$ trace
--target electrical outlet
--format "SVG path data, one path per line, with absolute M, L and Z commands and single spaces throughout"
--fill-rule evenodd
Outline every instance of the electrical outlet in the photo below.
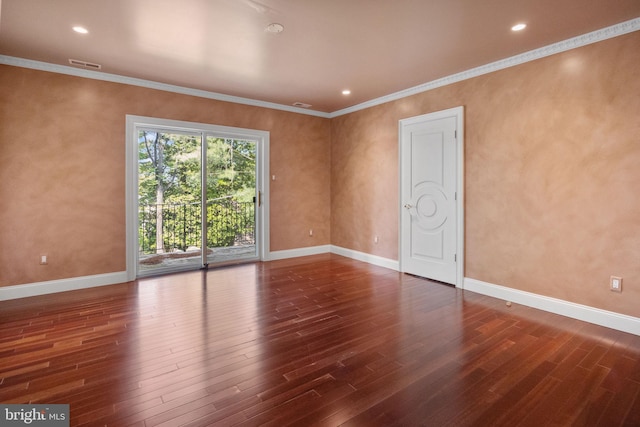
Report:
M 46 255 L 41 255 L 40 258 L 40 265 L 47 265 L 48 263 L 48 256 Z
M 311 228 L 309 231 L 309 235 L 310 237 L 313 236 L 313 231 Z
M 374 239 L 374 243 L 378 244 L 377 243 L 379 242 L 379 240 L 378 236 L 375 236 Z
M 611 276 L 610 279 L 610 290 L 614 292 L 622 292 L 622 281 L 623 281 L 622 277 L 615 276 Z

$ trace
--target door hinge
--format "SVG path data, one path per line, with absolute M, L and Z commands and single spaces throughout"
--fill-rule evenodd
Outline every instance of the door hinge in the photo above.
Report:
M 454 200 L 458 201 L 457 200 L 457 192 L 454 192 Z
M 457 262 L 457 254 L 454 254 L 454 262 Z

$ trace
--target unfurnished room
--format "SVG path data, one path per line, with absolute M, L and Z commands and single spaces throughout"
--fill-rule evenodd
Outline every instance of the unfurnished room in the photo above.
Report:
M 640 1 L 631 0 L 0 0 L 0 425 L 115 426 L 640 426 Z

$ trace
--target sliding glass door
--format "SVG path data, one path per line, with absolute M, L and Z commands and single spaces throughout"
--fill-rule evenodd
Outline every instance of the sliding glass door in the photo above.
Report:
M 254 258 L 257 257 L 256 234 L 256 207 L 259 202 L 256 186 L 256 166 L 257 146 L 255 141 L 210 135 L 206 136 L 206 215 L 207 265 Z
M 262 192 L 259 188 L 260 143 L 265 141 L 240 133 L 206 130 L 196 131 L 177 127 L 140 125 L 134 126 L 137 163 L 136 211 L 137 236 L 136 276 L 141 276 L 202 268 L 210 265 L 226 264 L 260 259 L 261 218 L 258 214 L 262 204 Z
M 161 270 L 200 268 L 201 264 L 201 252 L 203 247 L 201 214 L 202 174 L 201 135 L 180 132 L 163 129 L 150 129 L 140 128 L 138 132 L 138 180 L 139 244 L 139 273 L 143 274 Z

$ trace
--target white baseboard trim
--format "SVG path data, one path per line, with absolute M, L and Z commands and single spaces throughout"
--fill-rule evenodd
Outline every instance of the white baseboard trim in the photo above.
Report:
M 464 278 L 464 290 L 470 291 L 516 303 L 553 313 L 580 320 L 640 336 L 640 318 L 638 318 L 575 303 L 489 283 L 469 278 Z
M 399 271 L 399 261 L 386 258 L 366 253 L 344 248 L 339 246 L 331 245 L 331 253 L 354 259 L 360 261 L 382 267 L 391 269 L 395 271 Z
M 321 254 L 330 252 L 330 245 L 323 245 L 319 246 L 300 248 L 270 252 L 267 260 L 271 261 L 299 257 Z
M 0 287 L 0 301 L 9 300 L 28 297 L 89 288 L 128 282 L 127 276 L 126 272 L 111 273 L 57 280 L 25 284 L 12 286 Z
M 122 283 L 130 281 L 126 271 L 121 272 L 87 276 L 10 286 L 0 287 L 0 301 L 8 300 L 75 290 Z M 279 260 L 328 253 L 333 253 L 368 263 L 392 269 L 398 271 L 400 265 L 396 261 L 331 245 L 317 246 L 270 252 L 267 260 Z
M 319 246 L 294 249 L 270 252 L 268 260 L 278 260 L 327 253 L 332 253 L 371 264 L 391 269 L 395 271 L 399 271 L 399 263 L 398 261 L 345 248 L 333 245 L 325 245 Z

